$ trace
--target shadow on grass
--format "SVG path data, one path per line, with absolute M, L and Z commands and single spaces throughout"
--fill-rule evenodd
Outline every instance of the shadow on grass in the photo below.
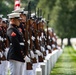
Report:
M 52 70 L 50 75 L 76 75 L 76 58 L 75 54 L 76 56 L 76 51 L 73 51 L 75 50 L 71 47 L 66 47 L 64 50 L 64 54 L 63 52 L 62 57 L 61 55 L 57 62 L 53 70 Z
M 68 74 L 60 73 L 56 74 L 58 73 L 54 73 L 49 75 L 76 75 L 76 73 Z

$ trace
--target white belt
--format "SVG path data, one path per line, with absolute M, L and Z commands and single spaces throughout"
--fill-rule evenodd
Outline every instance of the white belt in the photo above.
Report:
M 20 45 L 24 45 L 24 43 L 19 43 Z M 12 45 L 12 43 L 9 44 Z

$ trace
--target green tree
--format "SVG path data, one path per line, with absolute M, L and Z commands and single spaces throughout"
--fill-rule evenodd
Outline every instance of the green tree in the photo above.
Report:
M 7 14 L 12 12 L 14 9 L 14 0 L 0 0 L 0 14 L 2 14 L 6 17 Z M 31 1 L 32 2 L 31 7 L 31 8 L 33 11 L 36 7 L 39 0 L 21 0 L 21 7 L 22 7 L 26 8 L 24 9 L 27 10 L 28 2 L 29 1 Z
M 43 0 L 45 1 L 43 2 L 40 0 L 39 5 L 38 3 L 38 7 L 39 7 L 45 10 L 47 15 L 49 12 L 50 14 L 50 18 L 51 16 L 50 22 L 50 26 L 54 28 L 55 31 L 60 38 L 66 38 L 70 39 L 72 37 L 76 37 L 76 33 L 75 35 L 76 29 L 76 25 L 75 27 L 76 23 L 76 16 L 75 18 L 76 14 L 76 0 L 49 0 L 51 1 L 47 0 Z

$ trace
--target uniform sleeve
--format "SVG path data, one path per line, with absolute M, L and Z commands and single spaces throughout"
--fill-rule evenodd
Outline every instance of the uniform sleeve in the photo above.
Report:
M 22 49 L 19 43 L 19 40 L 17 38 L 17 32 L 12 29 L 10 29 L 7 31 L 7 35 L 11 43 L 14 47 L 18 47 L 18 49 L 22 51 Z

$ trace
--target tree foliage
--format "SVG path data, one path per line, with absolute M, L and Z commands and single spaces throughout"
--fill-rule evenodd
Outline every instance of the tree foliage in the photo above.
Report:
M 16 0 L 0 0 L 0 14 L 3 14 L 5 16 L 9 13 L 11 13 L 14 9 L 14 1 Z M 21 7 L 24 7 L 26 11 L 28 8 L 28 2 L 31 1 L 31 8 L 33 11 L 36 7 L 39 0 L 20 0 L 21 2 Z
M 34 11 L 34 10 L 36 7 L 37 5 L 37 8 L 43 9 L 42 10 L 45 14 L 44 16 L 47 20 L 47 15 L 50 14 L 50 21 L 49 26 L 53 28 L 54 28 L 55 31 L 59 37 L 63 38 L 68 37 L 66 38 L 76 37 L 76 33 L 75 35 L 76 31 L 76 0 L 21 0 L 21 7 L 25 7 L 26 11 L 27 9 L 28 1 L 32 1 L 31 7 L 33 11 Z M 0 14 L 4 14 L 6 17 L 6 14 L 12 12 L 10 11 L 14 10 L 14 0 L 0 0 Z
M 76 37 L 76 33 L 75 35 L 76 31 L 76 16 L 75 18 L 76 14 L 76 0 L 43 0 L 45 1 L 40 0 L 38 4 L 38 7 L 44 9 L 42 10 L 46 12 L 45 16 L 46 15 L 49 13 L 50 13 L 50 18 L 51 16 L 50 23 L 50 27 L 54 28 L 55 30 L 55 31 L 59 37 L 63 38 L 67 38 Z

